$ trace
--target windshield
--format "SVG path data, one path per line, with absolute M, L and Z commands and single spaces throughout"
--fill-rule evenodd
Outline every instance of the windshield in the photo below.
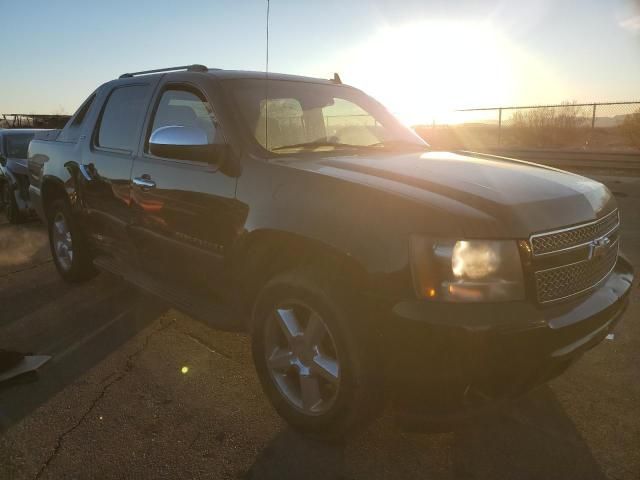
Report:
M 243 123 L 261 147 L 276 154 L 286 154 L 303 152 L 364 150 L 386 148 L 422 150 L 428 146 L 423 140 L 397 120 L 378 102 L 356 89 L 339 85 L 283 80 L 271 80 L 253 79 L 229 81 L 236 104 L 240 110 Z
M 26 159 L 27 157 L 28 147 L 30 142 L 34 135 L 32 134 L 20 134 L 18 135 L 5 135 L 5 150 L 7 158 L 17 158 Z

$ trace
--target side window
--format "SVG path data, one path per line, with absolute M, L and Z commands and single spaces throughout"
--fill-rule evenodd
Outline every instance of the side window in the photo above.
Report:
M 167 126 L 175 126 L 196 127 L 201 129 L 206 132 L 208 140 L 210 144 L 218 143 L 222 142 L 215 118 L 213 110 L 208 102 L 191 91 L 174 89 L 169 89 L 163 93 L 154 117 L 152 128 L 149 134 L 151 134 L 159 128 Z
M 83 103 L 74 115 L 65 126 L 59 138 L 60 141 L 67 142 L 77 142 L 80 136 L 83 122 L 95 99 L 96 94 L 94 93 Z
M 116 88 L 112 91 L 103 110 L 95 142 L 95 146 L 132 152 L 136 148 L 138 137 L 137 135 L 141 126 L 145 112 L 147 95 L 149 86 L 144 85 L 133 85 Z

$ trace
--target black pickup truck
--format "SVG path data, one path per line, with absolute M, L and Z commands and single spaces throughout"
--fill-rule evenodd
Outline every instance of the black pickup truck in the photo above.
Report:
M 605 337 L 625 311 L 633 278 L 632 266 L 619 253 L 619 214 L 614 197 L 602 184 L 574 174 L 518 160 L 468 152 L 436 152 L 371 97 L 339 81 L 284 75 L 221 70 L 192 66 L 126 74 L 97 88 L 58 134 L 32 141 L 29 148 L 30 195 L 34 206 L 48 226 L 53 257 L 61 278 L 72 283 L 89 279 L 99 267 L 158 295 L 179 309 L 221 328 L 251 331 L 254 362 L 265 392 L 277 410 L 293 427 L 323 435 L 341 435 L 363 424 L 389 400 L 402 412 L 419 412 L 434 419 L 465 415 L 499 399 L 514 397 L 562 372 L 570 363 Z

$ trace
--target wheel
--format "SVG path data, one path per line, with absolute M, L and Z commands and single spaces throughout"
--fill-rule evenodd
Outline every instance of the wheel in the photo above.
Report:
M 363 311 L 355 305 L 353 299 L 348 300 L 328 277 L 312 270 L 299 270 L 276 276 L 265 285 L 258 296 L 253 314 L 252 350 L 254 361 L 263 389 L 277 412 L 294 428 L 326 438 L 342 437 L 365 424 L 380 408 L 378 391 L 380 370 L 374 360 L 371 336 L 372 327 L 364 328 L 363 318 L 357 314 Z
M 65 281 L 73 283 L 87 280 L 96 275 L 97 271 L 93 265 L 87 242 L 72 215 L 69 204 L 63 199 L 58 199 L 53 202 L 49 211 L 48 224 L 50 247 L 55 266 L 61 276 Z
M 12 224 L 19 224 L 23 220 L 23 216 L 19 210 L 14 194 L 8 183 L 5 183 L 2 189 L 3 201 L 5 208 L 5 213 L 8 221 Z

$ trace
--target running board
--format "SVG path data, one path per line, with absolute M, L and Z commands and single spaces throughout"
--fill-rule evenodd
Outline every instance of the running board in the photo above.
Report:
M 205 323 L 213 328 L 229 331 L 242 331 L 241 321 L 235 320 L 230 309 L 222 303 L 204 300 L 191 294 L 179 285 L 174 285 L 160 281 L 145 273 L 136 271 L 111 258 L 104 256 L 98 256 L 93 262 L 98 269 L 106 271 L 132 284 L 142 290 L 158 297 L 177 309 Z

